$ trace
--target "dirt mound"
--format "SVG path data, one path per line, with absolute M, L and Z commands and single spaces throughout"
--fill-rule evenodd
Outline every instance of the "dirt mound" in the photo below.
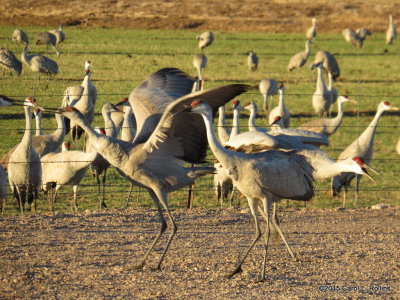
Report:
M 157 29 L 182 29 L 211 30 L 237 32 L 303 32 L 311 25 L 311 17 L 317 17 L 318 32 L 339 32 L 346 27 L 357 28 L 363 26 L 373 31 L 386 31 L 389 13 L 395 16 L 400 14 L 400 1 L 341 1 L 319 0 L 312 1 L 288 0 L 263 1 L 259 0 L 242 2 L 238 0 L 224 1 L 207 1 L 203 0 L 195 1 L 169 0 L 140 1 L 120 0 L 69 1 L 59 0 L 3 0 L 0 9 L 0 24 L 7 24 L 19 26 L 35 25 L 50 26 L 57 26 L 61 24 L 76 26 L 111 27 Z

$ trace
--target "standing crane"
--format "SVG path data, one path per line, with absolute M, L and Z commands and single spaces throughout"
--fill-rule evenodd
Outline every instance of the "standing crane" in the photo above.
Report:
M 0 65 L 3 69 L 3 78 L 7 70 L 10 73 L 15 73 L 19 76 L 21 75 L 22 71 L 22 65 L 21 61 L 19 61 L 13 52 L 8 49 L 4 48 L 0 48 Z
M 277 93 L 278 93 L 278 83 L 276 80 L 272 79 L 262 79 L 259 84 L 259 90 L 263 97 L 263 107 L 265 111 L 267 118 L 268 116 L 268 97 Z
M 274 219 L 270 219 L 271 201 L 271 196 L 301 200 L 310 200 L 314 195 L 312 169 L 303 157 L 293 152 L 269 151 L 260 153 L 248 154 L 231 151 L 223 147 L 217 140 L 213 127 L 213 113 L 211 107 L 207 104 L 199 100 L 196 100 L 191 103 L 193 113 L 199 114 L 203 117 L 207 132 L 208 141 L 212 151 L 216 157 L 228 173 L 237 189 L 247 198 L 251 213 L 254 219 L 255 227 L 255 233 L 254 238 L 244 255 L 233 271 L 226 276 L 231 277 L 242 270 L 242 265 L 248 255 L 261 236 L 260 224 L 257 214 L 259 211 L 266 222 L 265 238 L 264 247 L 265 248 L 263 266 L 259 279 L 261 281 L 265 280 L 266 262 L 267 253 L 270 234 L 270 224 L 272 223 L 284 240 L 284 238 L 279 226 Z M 261 209 L 260 202 L 263 204 L 264 210 Z
M 105 188 L 107 173 L 107 171 L 110 165 L 109 161 L 105 158 L 98 152 L 91 166 L 91 171 L 95 178 L 98 187 L 99 197 L 99 209 L 108 207 L 105 202 Z M 104 134 L 109 137 L 116 139 L 118 135 L 118 132 L 111 118 L 111 113 L 116 111 L 115 106 L 110 103 L 105 103 L 102 108 L 102 114 L 104 121 L 104 133 L 100 129 L 100 134 Z M 89 153 L 97 150 L 90 139 L 86 145 L 86 152 Z M 100 177 L 102 174 L 102 185 L 100 182 Z
M 232 102 L 233 104 L 233 116 L 232 127 L 231 132 L 229 136 L 229 140 L 232 139 L 239 134 L 240 134 L 240 116 L 241 104 L 239 100 L 237 99 Z
M 30 45 L 29 44 L 29 40 L 27 34 L 22 30 L 17 28 L 17 29 L 14 30 L 12 34 L 12 41 L 16 43 L 21 44 L 24 46 Z
M 195 54 L 193 60 L 193 65 L 197 71 L 199 80 L 203 80 L 203 69 L 206 67 L 207 63 L 207 57 L 203 54 Z
M 257 131 L 264 132 L 264 133 L 268 131 L 266 128 L 258 127 L 255 122 L 256 117 L 258 109 L 258 107 L 256 103 L 252 101 L 251 101 L 244 106 L 245 109 L 250 111 L 250 113 L 248 121 L 248 127 L 249 131 Z
M 310 67 L 312 70 L 317 64 L 322 63 L 323 70 L 329 71 L 332 73 L 332 77 L 335 81 L 340 75 L 340 69 L 337 61 L 333 54 L 323 50 L 319 50 L 316 54 L 313 62 Z
M 370 31 L 364 28 L 359 28 L 355 31 L 349 28 L 347 28 L 342 31 L 343 37 L 344 35 L 345 40 L 354 46 L 360 49 L 363 47 L 363 43 L 367 36 L 372 34 L 371 33 Z
M 28 54 L 28 46 L 26 45 L 22 54 L 21 58 L 22 62 L 26 64 L 30 69 L 33 73 L 34 72 L 38 74 L 38 81 L 40 81 L 40 74 L 46 74 L 50 76 L 58 74 L 58 66 L 57 62 L 45 56 L 44 56 L 37 54 Z
M 73 202 L 74 210 L 77 211 L 78 209 L 76 200 L 78 187 L 86 172 L 89 166 L 94 160 L 98 152 L 94 151 L 89 153 L 78 151 L 62 151 L 64 152 L 56 153 L 52 152 L 47 154 L 41 158 L 42 174 L 42 189 L 48 193 L 49 207 L 52 212 L 54 212 L 54 207 L 58 190 L 65 185 L 71 185 L 73 189 L 73 195 L 74 193 Z M 68 145 L 65 149 L 69 150 Z
M 377 111 L 374 118 L 369 125 L 359 137 L 354 141 L 339 155 L 338 160 L 345 159 L 349 157 L 358 157 L 362 158 L 365 163 L 369 164 L 372 158 L 375 133 L 380 119 L 384 111 L 390 111 L 399 110 L 399 108 L 392 105 L 388 101 L 383 101 L 379 103 Z M 362 176 L 347 172 L 334 177 L 331 184 L 333 196 L 339 195 L 342 188 L 344 188 L 343 203 L 344 208 L 346 204 L 346 195 L 349 187 L 352 180 L 356 177 L 355 193 L 355 202 L 357 205 L 358 198 L 359 184 Z
M 307 122 L 302 124 L 299 128 L 300 129 L 308 130 L 322 134 L 328 137 L 336 132 L 340 126 L 342 122 L 344 116 L 343 103 L 348 102 L 358 103 L 353 100 L 349 100 L 347 96 L 340 96 L 337 101 L 338 109 L 337 114 L 335 118 L 330 118 L 318 119 Z
M 48 46 L 51 45 L 54 49 L 57 55 L 57 57 L 59 57 L 61 53 L 57 46 L 65 39 L 64 31 L 63 33 L 62 28 L 61 26 L 61 32 L 60 30 L 56 30 L 45 32 L 41 32 L 36 34 L 35 37 L 36 45 L 39 45 L 43 44 Z
M 56 38 L 56 45 L 59 46 L 64 42 L 65 38 L 65 34 L 63 30 L 64 26 L 62 24 L 60 25 L 59 25 L 58 29 L 48 31 L 50 32 L 48 33 L 52 33 Z
M 58 112 L 71 119 L 84 129 L 96 150 L 115 167 L 117 168 L 136 185 L 147 189 L 157 207 L 160 219 L 160 230 L 143 257 L 142 261 L 134 268 L 141 269 L 144 265 L 151 251 L 169 226 L 164 216 L 163 209 L 167 215 L 170 225 L 170 234 L 157 265 L 158 270 L 161 266 L 162 261 L 177 230 L 177 226 L 170 212 L 168 204 L 168 193 L 179 189 L 194 182 L 197 178 L 213 172 L 215 168 L 205 167 L 185 167 L 182 162 L 197 163 L 203 162 L 207 151 L 207 139 L 204 124 L 199 116 L 186 112 L 187 106 L 195 99 L 201 99 L 211 104 L 215 114 L 218 107 L 250 88 L 246 85 L 236 84 L 190 93 L 194 81 L 179 69 L 167 68 L 154 73 L 130 94 L 130 103 L 136 114 L 138 123 L 137 127 L 139 131 L 133 143 L 129 143 L 99 134 L 92 128 L 84 116 L 73 107 L 62 108 Z M 189 93 L 175 100 L 176 95 L 185 88 Z M 155 111 L 159 111 L 161 106 L 165 107 L 164 112 L 160 115 L 151 114 Z M 171 82 L 181 81 L 181 85 L 169 85 Z M 153 106 L 147 106 L 147 104 L 153 100 Z M 140 121 L 145 120 L 145 125 Z
M 214 37 L 213 32 L 209 31 L 206 31 L 197 36 L 196 38 L 198 42 L 198 47 L 202 50 L 209 46 L 214 41 Z
M 327 88 L 323 78 L 322 71 L 322 64 L 320 63 L 316 65 L 313 65 L 313 67 L 316 67 L 318 72 L 317 76 L 316 89 L 313 95 L 312 100 L 312 104 L 317 115 L 320 116 L 327 116 L 330 110 L 330 107 L 332 103 L 332 96 L 328 89 Z
M 250 71 L 255 72 L 257 70 L 258 66 L 258 60 L 259 62 L 257 55 L 252 51 L 250 51 L 246 54 L 248 54 L 247 60 L 247 64 Z
M 36 210 L 36 200 L 40 191 L 41 175 L 41 168 L 39 156 L 34 149 L 32 143 L 32 133 L 31 131 L 32 127 L 31 106 L 24 106 L 26 123 L 25 130 L 22 140 L 15 149 L 15 150 L 11 155 L 8 162 L 8 177 L 10 186 L 17 197 L 22 216 L 24 213 L 24 207 L 26 202 L 32 205 L 32 209 Z M 29 97 L 25 100 L 32 104 L 36 102 L 35 98 Z
M 284 100 L 284 93 L 285 89 L 284 84 L 280 83 L 278 88 L 279 98 L 279 102 L 278 106 L 272 109 L 269 115 L 269 123 L 273 123 L 274 120 L 276 116 L 281 116 L 281 117 L 283 121 L 284 128 L 289 128 L 291 116 L 288 110 L 285 105 Z
M 389 23 L 388 28 L 386 34 L 386 44 L 390 45 L 391 43 L 392 45 L 397 35 L 397 25 L 395 21 L 393 19 L 392 15 L 389 15 Z
M 305 65 L 311 53 L 310 46 L 311 41 L 309 40 L 308 39 L 305 43 L 305 51 L 300 52 L 292 56 L 289 62 L 288 67 L 288 71 L 291 71 L 296 68 L 300 68 Z
M 314 18 L 316 17 L 312 18 L 312 26 L 307 30 L 306 35 L 307 40 L 311 40 L 310 41 L 315 39 L 317 35 L 316 22 L 316 18 Z

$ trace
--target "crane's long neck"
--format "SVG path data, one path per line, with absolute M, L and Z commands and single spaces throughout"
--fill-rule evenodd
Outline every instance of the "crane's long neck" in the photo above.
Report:
M 31 57 L 29 57 L 27 53 L 28 51 L 28 46 L 27 44 L 24 48 L 23 52 L 22 53 L 21 58 L 22 62 L 23 62 L 28 66 L 30 66 L 30 61 Z
M 352 168 L 349 165 L 348 160 L 341 160 L 335 161 L 329 158 L 318 164 L 318 166 L 316 166 L 315 165 L 313 174 L 315 179 L 319 180 L 323 179 L 332 178 L 345 172 L 354 172 Z
M 116 138 L 118 134 L 117 128 L 116 128 L 115 124 L 111 118 L 111 112 L 105 111 L 103 109 L 102 114 L 104 120 L 106 135 L 112 137 Z
M 42 121 L 42 117 L 40 111 L 39 113 L 35 113 L 35 126 L 36 124 L 35 132 L 35 136 L 39 136 L 43 134 Z
M 342 101 L 338 101 L 338 112 L 335 118 L 330 119 L 328 132 L 329 130 L 331 133 L 329 134 L 333 134 L 338 129 L 341 124 L 343 120 L 344 112 L 343 107 L 343 103 Z
M 121 133 L 121 138 L 123 141 L 132 142 L 133 139 L 135 134 L 134 130 L 134 126 L 132 121 L 131 114 L 132 114 L 130 110 L 126 110 L 124 113 L 124 118 Z
M 239 111 L 238 109 L 234 109 L 233 112 L 233 126 L 231 131 L 230 138 L 232 138 L 240 133 L 240 120 Z
M 317 82 L 316 86 L 317 90 L 321 91 L 321 92 L 325 90 L 326 88 L 325 81 L 324 83 L 322 72 L 322 68 L 320 65 L 318 68 Z
M 333 80 L 331 72 L 328 72 L 328 89 L 331 91 L 333 87 Z
M 250 111 L 250 115 L 248 121 L 248 127 L 249 131 L 257 131 L 257 127 L 255 123 L 256 115 L 257 110 L 254 105 L 252 105 Z
M 208 113 L 203 113 L 201 114 L 204 120 L 206 128 L 208 141 L 211 149 L 215 156 L 221 163 L 224 167 L 228 166 L 229 164 L 231 151 L 228 150 L 221 145 L 217 139 L 213 128 L 212 122 L 213 122 L 210 110 Z
M 281 88 L 279 91 L 279 112 L 281 117 L 284 117 L 285 104 L 284 103 L 284 92 Z
M 311 52 L 310 47 L 310 45 L 309 41 L 306 41 L 305 46 L 305 52 L 307 57 L 309 57 Z
M 24 106 L 25 114 L 26 125 L 25 126 L 25 131 L 22 139 L 20 145 L 28 148 L 31 144 L 32 146 L 32 126 L 31 107 L 29 106 Z
M 359 142 L 361 142 L 369 144 L 369 143 L 373 144 L 374 136 L 380 119 L 384 110 L 380 108 L 378 108 L 378 109 L 374 117 L 374 118 L 369 125 L 364 131 L 358 139 Z
M 55 114 L 56 121 L 57 125 L 57 128 L 53 133 L 54 138 L 60 143 L 63 141 L 66 133 L 66 130 L 64 122 L 63 116 L 59 114 Z
M 218 112 L 219 116 L 218 121 L 218 126 L 223 127 L 221 126 L 225 126 L 225 106 L 223 105 L 219 107 L 219 111 Z

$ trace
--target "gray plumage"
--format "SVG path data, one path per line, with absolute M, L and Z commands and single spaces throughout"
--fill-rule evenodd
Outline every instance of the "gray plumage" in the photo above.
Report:
M 206 31 L 197 36 L 196 38 L 198 42 L 198 47 L 203 50 L 205 48 L 209 46 L 213 42 L 214 38 L 214 36 L 212 32 L 210 31 Z
M 58 70 L 59 71 L 57 62 L 45 56 L 37 54 L 28 54 L 28 46 L 25 46 L 24 50 L 21 56 L 21 58 L 22 62 L 26 64 L 30 69 L 33 72 L 37 73 L 40 80 L 40 74 L 45 74 L 49 75 L 49 76 L 58 74 Z
M 371 32 L 364 28 L 359 28 L 355 31 L 349 28 L 347 28 L 342 31 L 342 33 L 346 41 L 358 48 L 361 49 L 363 46 L 364 41 L 368 35 L 371 35 Z
M 56 45 L 59 45 L 63 43 L 65 39 L 65 34 L 63 30 L 63 25 L 59 25 L 58 29 L 54 30 L 50 30 L 49 33 L 52 33 L 56 38 Z
M 215 168 L 205 167 L 185 167 L 182 162 L 199 163 L 204 160 L 207 149 L 207 145 L 205 127 L 200 116 L 185 112 L 189 104 L 195 99 L 205 100 L 213 105 L 214 112 L 221 105 L 249 88 L 245 85 L 232 85 L 191 93 L 192 84 L 185 87 L 187 75 L 178 69 L 162 69 L 151 76 L 130 94 L 130 102 L 134 111 L 138 113 L 138 127 L 142 132 L 138 133 L 133 144 L 98 134 L 89 124 L 85 117 L 72 107 L 61 109 L 62 114 L 78 123 L 87 133 L 92 143 L 101 155 L 139 187 L 143 187 L 148 190 L 158 209 L 161 223 L 160 231 L 136 268 L 142 268 L 146 261 L 149 254 L 168 226 L 161 209 L 164 209 L 168 217 L 171 228 L 169 237 L 157 266 L 159 269 L 163 259 L 176 232 L 177 227 L 173 219 L 168 206 L 168 193 L 193 183 L 196 178 L 213 172 Z M 187 88 L 190 94 L 174 100 L 174 97 Z M 160 111 L 162 106 L 164 112 L 154 116 L 151 112 Z M 152 121 L 157 118 L 157 122 L 147 123 L 151 117 Z M 141 107 L 136 110 L 135 105 L 142 103 Z M 178 81 L 184 84 L 172 84 Z M 140 119 L 147 115 L 146 120 Z M 152 102 L 154 105 L 145 105 Z M 152 128 L 146 127 L 148 123 Z
M 313 95 L 312 100 L 312 104 L 316 114 L 319 116 L 328 116 L 332 102 L 332 96 L 327 87 L 323 78 L 322 71 L 322 65 L 321 63 L 313 66 L 317 68 L 317 74 L 316 89 Z
M 257 214 L 261 213 L 266 222 L 264 265 L 259 280 L 265 280 L 266 260 L 267 251 L 270 232 L 270 223 L 272 223 L 284 240 L 283 235 L 276 220 L 270 218 L 270 211 L 273 197 L 303 200 L 309 200 L 314 196 L 312 168 L 301 155 L 299 155 L 294 152 L 272 151 L 250 154 L 241 153 L 227 150 L 218 142 L 213 128 L 212 111 L 210 106 L 199 101 L 192 102 L 192 112 L 199 114 L 203 117 L 207 130 L 208 141 L 212 151 L 217 159 L 227 171 L 237 189 L 247 198 L 251 213 L 254 219 L 256 229 L 254 238 L 250 246 L 243 257 L 232 272 L 228 274 L 228 278 L 241 271 L 241 267 L 245 259 L 261 236 L 260 225 Z M 264 210 L 261 209 L 260 202 L 263 204 Z
M 328 86 L 327 88 L 331 95 L 332 104 L 334 104 L 338 98 L 338 92 L 336 88 L 333 84 L 334 80 L 333 79 L 333 75 L 331 71 L 328 71 Z
M 196 68 L 198 75 L 199 80 L 203 80 L 203 69 L 206 67 L 207 63 L 207 57 L 203 54 L 195 54 L 194 58 L 193 59 L 193 66 Z
M 219 107 L 218 112 L 218 128 L 217 128 L 219 140 L 220 140 L 221 144 L 225 144 L 229 139 L 229 138 L 231 131 L 226 127 L 225 116 L 225 105 L 223 105 Z
M 317 35 L 316 22 L 316 18 L 312 18 L 312 26 L 307 30 L 306 35 L 307 40 L 311 40 L 315 39 Z
M 80 86 L 73 86 L 67 87 L 65 91 L 64 90 L 64 94 L 61 107 L 64 107 L 72 105 L 80 99 L 83 93 L 84 89 L 83 87 L 79 85 Z
M 338 110 L 337 114 L 335 118 L 330 118 L 318 119 L 307 122 L 303 124 L 298 128 L 302 129 L 307 130 L 319 133 L 324 135 L 328 137 L 336 132 L 340 126 L 342 122 L 344 114 L 343 107 L 343 103 L 350 100 L 346 97 L 341 95 L 338 99 Z
M 262 79 L 259 84 L 259 90 L 263 97 L 263 108 L 265 111 L 267 118 L 268 116 L 268 97 L 277 93 L 278 93 L 278 83 L 276 80 L 272 79 Z
M 299 68 L 305 65 L 311 53 L 310 48 L 310 40 L 307 40 L 305 43 L 305 51 L 301 52 L 298 53 L 291 57 L 291 58 L 288 65 L 288 71 L 291 71 L 296 68 Z
M 217 198 L 220 203 L 222 208 L 222 206 L 224 201 L 228 199 L 229 197 L 230 201 L 230 207 L 232 204 L 233 196 L 233 192 L 234 188 L 232 180 L 229 176 L 226 171 L 223 167 L 222 164 L 215 160 L 214 165 L 215 170 L 214 179 L 214 187 L 217 197 Z
M 397 25 L 395 21 L 393 19 L 392 15 L 389 15 L 389 23 L 388 28 L 386 34 L 386 44 L 391 45 L 389 44 L 393 44 L 394 40 L 396 39 L 397 33 Z
M 313 62 L 310 67 L 312 70 L 317 64 L 321 63 L 324 70 L 332 72 L 333 79 L 336 80 L 340 75 L 340 69 L 337 61 L 334 56 L 330 53 L 326 51 L 322 50 L 319 50 L 316 54 Z
M 32 209 L 36 211 L 36 201 L 40 189 L 41 175 L 41 168 L 39 155 L 35 151 L 32 144 L 32 135 L 31 128 L 32 130 L 31 106 L 24 106 L 26 123 L 24 136 L 9 158 L 8 165 L 8 177 L 10 186 L 17 198 L 20 206 L 21 214 L 24 214 L 24 209 L 26 201 L 31 205 Z
M 21 75 L 22 71 L 22 65 L 21 60 L 20 62 L 11 50 L 4 48 L 0 48 L 0 66 L 3 67 L 3 77 L 6 70 L 10 73 L 15 73 L 19 76 Z
M 132 112 L 132 108 L 128 104 L 127 106 L 123 106 L 123 122 L 121 130 L 121 140 L 129 142 L 132 142 L 136 134 L 135 125 L 133 122 Z
M 51 32 L 40 32 L 35 35 L 35 41 L 36 45 L 40 45 L 43 44 L 48 46 L 51 45 L 54 49 L 58 57 L 59 57 L 61 53 L 57 46 L 57 37 L 55 33 Z
M 63 151 L 65 152 L 56 153 L 52 152 L 47 154 L 41 158 L 42 174 L 42 189 L 51 195 L 49 196 L 50 210 L 54 212 L 54 205 L 57 193 L 60 188 L 65 185 L 71 185 L 73 188 L 74 197 L 73 198 L 73 205 L 76 212 L 78 210 L 76 198 L 78 186 L 85 175 L 88 168 L 95 158 L 97 153 L 95 152 L 88 153 L 77 151 Z
M 7 177 L 5 169 L 0 164 L 0 209 L 2 213 L 4 212 L 5 204 L 7 197 Z
M 250 71 L 255 72 L 257 70 L 258 66 L 258 61 L 259 61 L 257 56 L 253 51 L 249 51 L 248 54 L 247 61 L 247 65 Z
M 351 157 L 358 157 L 362 158 L 367 165 L 371 162 L 373 151 L 374 139 L 376 130 L 381 116 L 384 111 L 399 110 L 398 108 L 392 105 L 388 102 L 382 101 L 378 106 L 375 116 L 369 125 L 359 137 L 354 141 L 339 155 L 338 160 L 345 159 Z M 356 175 L 353 173 L 345 173 L 334 177 L 331 184 L 333 196 L 339 195 L 339 194 L 344 187 L 343 207 L 346 203 L 346 194 L 351 182 Z M 355 190 L 356 191 L 355 198 L 356 205 L 358 200 L 358 195 L 359 183 L 362 177 L 361 175 L 357 175 Z
M 12 41 L 14 41 L 14 42 L 22 45 L 25 46 L 29 45 L 29 40 L 27 34 L 22 30 L 17 28 L 17 29 L 14 30 L 12 34 Z

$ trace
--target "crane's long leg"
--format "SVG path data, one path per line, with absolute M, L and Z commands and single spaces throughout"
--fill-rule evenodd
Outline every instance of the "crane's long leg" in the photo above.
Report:
M 177 231 L 177 227 L 169 211 L 167 199 L 165 192 L 161 191 L 155 192 L 157 191 L 148 190 L 153 200 L 156 205 L 158 210 L 161 223 L 160 231 L 159 232 L 146 252 L 142 260 L 139 264 L 134 267 L 137 269 L 141 269 L 144 265 L 147 258 L 149 254 L 153 248 L 167 228 L 167 223 L 163 214 L 161 204 L 165 208 L 172 225 L 172 229 L 166 245 L 161 257 L 157 265 L 157 269 L 160 269 L 161 264 L 164 257 L 169 247 L 171 241 Z
M 100 208 L 107 208 L 107 206 L 105 202 L 105 189 L 106 177 L 108 168 L 107 167 L 104 171 L 102 179 L 102 196 L 100 206 Z
M 355 191 L 355 195 L 354 204 L 356 208 L 358 205 L 358 201 L 359 185 L 360 181 L 362 177 L 362 175 L 357 174 L 356 178 Z
M 18 196 L 19 200 L 20 211 L 22 216 L 24 215 L 24 208 L 23 201 L 22 196 L 23 198 L 22 192 L 19 186 L 15 186 L 15 188 L 17 191 Z
M 130 200 L 132 191 L 133 191 L 133 187 L 134 187 L 133 183 L 131 183 L 129 193 L 124 206 L 123 208 L 126 209 L 128 206 L 128 204 Z
M 248 201 L 252 216 L 253 216 L 255 224 L 255 234 L 252 242 L 248 248 L 245 254 L 236 267 L 232 272 L 228 273 L 226 277 L 230 278 L 236 274 L 242 271 L 242 267 L 241 267 L 244 261 L 254 246 L 261 236 L 260 226 L 259 225 L 259 221 L 257 215 L 258 200 L 256 199 L 248 199 Z
M 73 202 L 74 209 L 77 213 L 78 209 L 77 204 L 77 195 L 78 185 L 74 185 L 73 187 L 73 191 L 74 195 Z
M 348 187 L 347 183 L 346 182 L 344 186 L 343 201 L 343 208 L 347 207 L 346 206 L 346 202 Z
M 263 264 L 262 271 L 258 279 L 258 281 L 265 281 L 266 268 L 267 260 L 268 247 L 270 236 L 270 217 L 269 219 L 270 212 L 270 208 L 271 204 L 266 197 L 263 202 L 264 206 L 264 211 L 259 207 L 258 206 L 259 210 L 262 214 L 266 220 L 266 229 L 265 233 L 264 254 Z

